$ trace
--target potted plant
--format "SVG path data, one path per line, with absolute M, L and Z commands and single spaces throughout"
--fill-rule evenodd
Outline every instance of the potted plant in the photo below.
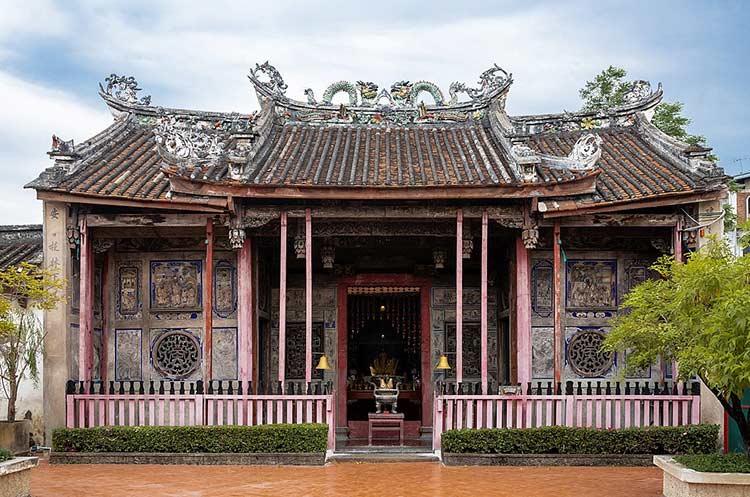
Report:
M 0 446 L 6 447 L 16 454 L 28 452 L 31 423 L 29 420 L 16 420 L 16 405 L 20 385 L 27 378 L 37 383 L 39 378 L 38 360 L 41 353 L 44 339 L 44 332 L 42 324 L 36 312 L 54 307 L 61 301 L 60 292 L 63 283 L 50 271 L 31 264 L 22 263 L 17 266 L 12 266 L 0 271 L 0 391 L 8 401 L 6 420 L 0 422 Z

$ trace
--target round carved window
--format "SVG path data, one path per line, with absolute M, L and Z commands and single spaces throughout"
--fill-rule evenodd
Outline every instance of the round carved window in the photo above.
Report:
M 605 353 L 600 351 L 601 346 L 606 336 L 604 332 L 600 330 L 585 330 L 579 332 L 572 336 L 569 342 L 567 351 L 568 361 L 575 373 L 584 377 L 593 377 L 602 376 L 611 368 L 614 358 L 613 354 L 609 352 Z
M 185 378 L 189 376 L 198 369 L 200 362 L 200 346 L 198 341 L 195 337 L 188 333 L 183 331 L 170 331 L 159 337 L 154 345 L 153 354 L 155 368 L 163 375 L 170 378 L 179 379 Z

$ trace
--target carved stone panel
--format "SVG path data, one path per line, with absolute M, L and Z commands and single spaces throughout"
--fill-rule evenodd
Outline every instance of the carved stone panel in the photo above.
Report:
M 231 327 L 224 327 L 220 328 L 213 328 L 212 339 L 212 369 L 214 379 L 221 380 L 232 380 L 237 379 L 237 328 Z
M 220 260 L 214 265 L 213 290 L 213 308 L 216 315 L 221 318 L 229 318 L 233 316 L 237 308 L 237 278 L 236 269 L 230 261 L 224 260 Z
M 135 319 L 140 318 L 141 312 L 140 283 L 140 268 L 136 265 L 129 262 L 121 264 L 118 268 L 117 279 L 116 313 L 118 319 Z
M 142 356 L 141 351 L 142 329 L 115 329 L 115 380 L 140 380 L 142 377 Z
M 79 354 L 79 325 L 76 323 L 70 323 L 68 331 L 69 335 L 68 345 L 69 355 L 71 359 L 69 362 L 69 379 L 79 379 L 79 364 L 78 360 Z
M 474 322 L 463 322 L 463 375 L 467 378 L 479 378 L 481 375 L 481 336 L 480 323 Z M 456 326 L 455 322 L 447 322 L 445 326 L 446 332 L 446 354 L 451 365 L 455 368 L 456 348 Z
M 432 289 L 432 305 L 435 307 L 448 307 L 456 305 L 456 291 L 455 287 L 436 287 Z M 463 307 L 479 307 L 481 304 L 481 292 L 479 288 L 464 287 L 463 292 Z M 492 306 L 497 304 L 497 300 L 495 292 L 489 290 L 488 295 L 488 305 Z
M 542 260 L 534 261 L 531 273 L 531 304 L 534 314 L 543 318 L 547 318 L 551 316 L 554 308 L 553 264 L 550 260 L 544 259 Z
M 532 327 L 532 377 L 536 379 L 554 378 L 554 327 Z
M 197 260 L 174 260 L 170 261 L 150 261 L 150 293 L 152 310 L 174 310 L 178 311 L 187 310 L 201 310 L 202 295 L 201 288 L 202 281 L 201 274 L 202 261 Z
M 566 308 L 571 309 L 590 310 L 609 309 L 613 310 L 617 308 L 617 260 L 568 260 L 566 275 Z
M 305 379 L 306 342 L 305 323 L 303 322 L 287 323 L 286 336 L 286 373 L 287 379 Z M 314 322 L 312 329 L 312 344 L 313 368 L 324 352 L 323 333 L 323 322 Z M 322 371 L 315 370 L 311 373 L 313 378 L 318 379 L 323 378 Z
M 189 378 L 200 369 L 202 358 L 202 350 L 201 343 L 198 337 L 198 330 L 181 328 L 174 329 L 152 329 L 151 360 L 154 369 L 165 378 L 180 380 Z
M 628 293 L 635 287 L 649 279 L 653 276 L 649 266 L 651 265 L 648 261 L 637 259 L 625 261 L 625 278 L 624 293 Z
M 566 361 L 575 374 L 582 377 L 602 377 L 611 371 L 614 364 L 615 357 L 614 353 L 602 352 L 600 348 L 606 336 L 606 332 L 600 328 L 588 327 L 580 327 L 569 337 L 566 349 Z

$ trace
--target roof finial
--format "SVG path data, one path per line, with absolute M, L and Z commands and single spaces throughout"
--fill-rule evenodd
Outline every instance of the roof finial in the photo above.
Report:
M 127 104 L 149 106 L 151 102 L 151 95 L 145 96 L 139 99 L 137 94 L 141 90 L 135 78 L 131 76 L 122 76 L 112 73 L 109 77 L 105 78 L 106 88 L 100 83 L 99 85 L 101 93 Z

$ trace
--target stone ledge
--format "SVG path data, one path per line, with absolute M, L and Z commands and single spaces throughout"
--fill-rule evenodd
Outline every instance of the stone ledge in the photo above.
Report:
M 30 495 L 31 469 L 38 465 L 38 457 L 18 457 L 7 461 L 0 462 L 0 497 L 25 497 Z
M 653 456 L 653 463 L 664 471 L 664 473 L 682 482 L 693 484 L 724 485 L 729 485 L 750 486 L 750 474 L 738 473 L 724 473 L 702 472 L 696 471 L 685 466 L 677 462 L 670 456 Z
M 16 457 L 8 461 L 0 462 L 0 476 L 14 473 L 35 467 L 38 465 L 38 457 Z
M 652 466 L 652 455 L 646 454 L 509 454 L 478 454 L 442 453 L 443 464 L 450 466 Z
M 68 452 L 51 452 L 49 459 L 50 464 L 148 464 L 171 465 L 281 465 L 304 466 L 321 466 L 325 464 L 325 453 L 182 453 L 90 453 Z

